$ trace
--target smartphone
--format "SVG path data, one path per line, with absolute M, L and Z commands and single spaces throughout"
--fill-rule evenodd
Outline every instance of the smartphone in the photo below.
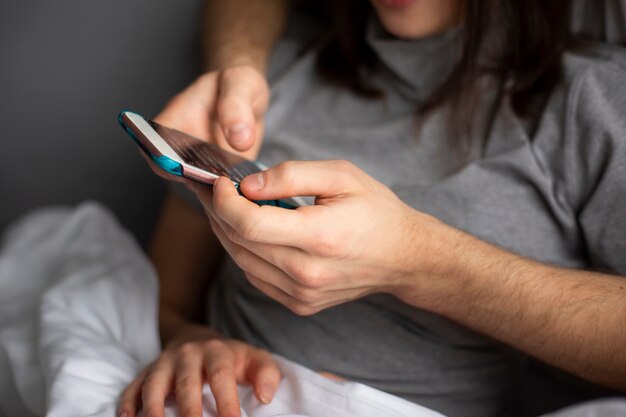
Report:
M 158 167 L 171 174 L 182 177 L 203 184 L 212 185 L 215 180 L 221 176 L 228 177 L 239 191 L 239 183 L 248 175 L 262 171 L 266 168 L 256 161 L 251 161 L 221 149 L 217 146 L 196 138 L 177 130 L 160 125 L 131 111 L 122 111 L 118 117 L 119 123 L 146 155 L 150 157 Z M 288 199 L 253 201 L 260 205 L 268 205 L 292 209 L 305 205 L 302 199 L 296 197 Z

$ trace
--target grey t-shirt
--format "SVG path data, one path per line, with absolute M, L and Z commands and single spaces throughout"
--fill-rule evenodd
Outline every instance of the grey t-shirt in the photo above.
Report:
M 476 119 L 468 146 L 449 136 L 454 119 L 442 108 L 421 121 L 419 131 L 416 127 L 416 108 L 448 76 L 458 59 L 459 35 L 456 30 L 435 38 L 409 42 L 389 38 L 379 30 L 371 30 L 369 40 L 385 69 L 373 81 L 387 91 L 384 99 L 370 100 L 323 83 L 314 72 L 314 53 L 306 52 L 294 57 L 300 43 L 287 41 L 278 48 L 276 62 L 281 54 L 292 57 L 272 75 L 272 101 L 266 118 L 267 132 L 260 160 L 270 166 L 285 160 L 348 159 L 385 184 L 409 205 L 482 239 L 532 259 L 566 267 L 596 269 L 626 275 L 626 55 L 618 49 L 599 45 L 564 55 L 565 79 L 552 93 L 538 119 L 530 123 L 517 117 L 497 80 L 485 78 L 475 99 Z M 375 295 L 335 307 L 310 317 L 299 317 L 253 288 L 230 258 L 220 271 L 210 302 L 212 324 L 230 336 L 240 338 L 312 368 L 335 373 L 439 410 L 450 416 L 499 416 L 524 359 L 523 355 L 448 320 L 407 305 L 388 295 Z

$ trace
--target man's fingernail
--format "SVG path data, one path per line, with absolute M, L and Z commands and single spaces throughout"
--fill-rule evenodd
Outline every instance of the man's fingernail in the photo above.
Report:
M 263 173 L 259 173 L 248 176 L 244 180 L 246 188 L 252 191 L 258 191 L 262 189 L 263 189 L 265 181 Z
M 271 401 L 272 397 L 273 390 L 271 386 L 268 384 L 262 384 L 259 391 L 259 398 L 262 403 L 267 404 Z
M 246 123 L 239 123 L 230 127 L 228 131 L 228 137 L 232 145 L 238 145 L 244 143 L 249 137 L 251 131 L 249 127 Z

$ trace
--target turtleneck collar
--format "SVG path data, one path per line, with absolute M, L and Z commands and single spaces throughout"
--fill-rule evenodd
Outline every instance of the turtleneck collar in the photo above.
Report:
M 366 36 L 367 41 L 379 58 L 383 66 L 406 87 L 407 92 L 414 99 L 420 101 L 427 100 L 433 92 L 447 80 L 460 60 L 462 49 L 462 27 L 458 26 L 444 33 L 430 37 L 413 40 L 406 40 L 397 38 L 387 32 L 376 16 L 369 23 Z

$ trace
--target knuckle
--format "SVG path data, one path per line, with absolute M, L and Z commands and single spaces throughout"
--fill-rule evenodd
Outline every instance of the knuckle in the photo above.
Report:
M 195 343 L 191 342 L 186 342 L 178 346 L 176 350 L 179 355 L 183 356 L 187 356 L 195 354 L 197 351 L 197 347 Z
M 331 169 L 334 175 L 334 182 L 337 186 L 342 187 L 346 187 L 346 184 L 351 184 L 352 187 L 362 183 L 356 179 L 360 178 L 359 170 L 352 162 L 344 160 L 335 160 L 337 161 L 332 161 L 330 169 Z
M 300 284 L 306 287 L 314 289 L 320 288 L 325 280 L 326 276 L 326 272 L 324 268 L 314 263 L 309 263 L 304 265 L 298 277 L 296 277 Z
M 216 384 L 220 384 L 228 381 L 233 378 L 232 372 L 229 367 L 223 366 L 219 366 L 211 370 L 207 376 L 209 381 L 211 385 Z
M 301 260 L 297 257 L 290 257 L 285 259 L 280 266 L 283 271 L 289 276 L 297 280 L 301 274 Z
M 340 252 L 342 245 L 339 240 L 335 237 L 334 233 L 328 233 L 325 231 L 323 231 L 315 237 L 315 241 L 312 244 L 311 249 L 314 253 L 324 257 L 328 257 L 337 256 Z
M 256 241 L 259 237 L 259 223 L 251 220 L 252 219 L 247 219 L 242 222 L 240 229 L 241 237 L 249 241 Z
M 152 373 L 161 366 L 165 365 L 169 363 L 174 360 L 175 360 L 176 355 L 176 351 L 171 349 L 166 349 L 168 350 L 163 351 L 159 357 L 151 366 L 150 373 Z
M 332 161 L 332 169 L 337 172 L 339 173 L 346 174 L 351 174 L 355 172 L 356 167 L 352 162 L 345 160 L 334 160 L 336 161 Z
M 282 186 L 288 188 L 286 189 L 291 189 L 295 182 L 296 172 L 296 163 L 293 161 L 285 161 L 276 166 L 276 172 L 280 180 Z
M 293 302 L 295 303 L 290 303 L 287 307 L 294 313 L 299 316 L 309 316 L 315 313 L 314 309 L 310 306 L 303 303 Z
M 158 374 L 151 374 L 146 377 L 142 389 L 142 394 L 143 392 L 145 394 L 161 390 L 160 389 L 162 377 L 161 379 Z
M 185 391 L 187 391 L 191 390 L 195 388 L 199 385 L 199 380 L 195 377 L 191 375 L 183 375 L 176 381 L 176 385 L 177 389 Z
M 292 296 L 302 303 L 307 304 L 311 304 L 317 301 L 318 297 L 317 293 L 310 288 L 298 286 L 293 289 L 293 293 Z
M 226 343 L 223 340 L 215 338 L 216 339 L 210 339 L 203 342 L 202 343 L 202 348 L 207 352 L 213 354 L 220 352 L 227 351 L 228 347 Z

